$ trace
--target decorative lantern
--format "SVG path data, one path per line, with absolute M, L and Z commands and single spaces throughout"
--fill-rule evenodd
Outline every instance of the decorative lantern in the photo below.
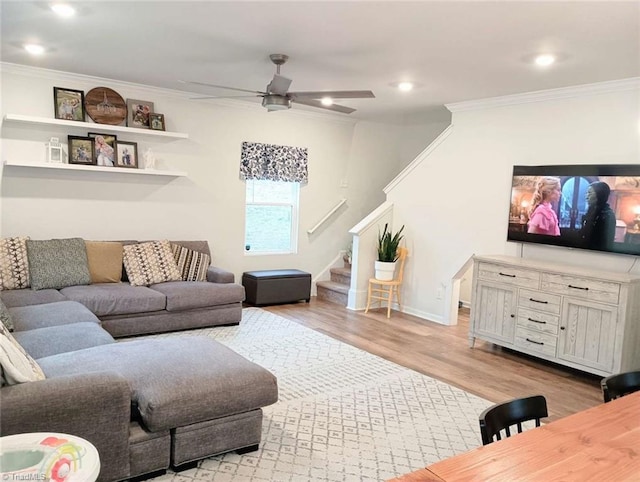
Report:
M 57 137 L 52 137 L 46 144 L 47 154 L 46 158 L 47 162 L 59 163 L 63 163 L 63 155 L 62 146 Z

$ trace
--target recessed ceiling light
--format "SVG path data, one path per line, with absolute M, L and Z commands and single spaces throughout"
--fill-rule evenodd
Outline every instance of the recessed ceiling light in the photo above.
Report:
M 24 47 L 26 51 L 34 55 L 40 55 L 44 53 L 45 51 L 44 47 L 40 45 L 34 44 L 27 44 Z
M 325 97 L 321 99 L 321 103 L 326 106 L 330 106 L 333 104 L 333 100 L 329 97 Z
M 51 6 L 51 10 L 61 17 L 70 17 L 74 15 L 75 13 L 75 9 L 69 5 L 67 4 L 55 4 Z
M 555 61 L 556 60 L 555 56 L 548 54 L 544 54 L 536 57 L 535 60 L 536 65 L 543 67 L 546 67 L 552 65 Z
M 398 89 L 404 92 L 406 92 L 410 91 L 414 88 L 414 84 L 412 82 L 408 82 L 404 81 L 406 82 L 401 82 L 397 84 Z

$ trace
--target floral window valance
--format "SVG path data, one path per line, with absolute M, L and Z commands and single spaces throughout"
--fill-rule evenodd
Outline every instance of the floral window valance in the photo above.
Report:
M 244 179 L 267 180 L 304 183 L 308 183 L 308 171 L 307 148 L 303 148 L 259 143 L 243 142 L 241 156 L 240 177 Z

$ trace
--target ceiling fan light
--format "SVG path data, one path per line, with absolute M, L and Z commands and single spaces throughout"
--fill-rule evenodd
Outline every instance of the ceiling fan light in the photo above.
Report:
M 330 106 L 333 105 L 333 99 L 330 97 L 323 97 L 321 100 L 322 105 L 326 106 Z
M 290 109 L 291 105 L 290 99 L 286 97 L 277 95 L 267 95 L 263 97 L 262 104 L 265 107 L 270 111 L 283 110 Z

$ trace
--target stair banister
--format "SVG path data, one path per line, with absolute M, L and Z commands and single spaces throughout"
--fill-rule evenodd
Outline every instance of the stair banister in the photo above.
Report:
M 348 201 L 344 198 L 342 198 L 335 207 L 328 212 L 315 226 L 308 230 L 307 231 L 308 234 L 312 234 L 325 222 L 344 204 Z

